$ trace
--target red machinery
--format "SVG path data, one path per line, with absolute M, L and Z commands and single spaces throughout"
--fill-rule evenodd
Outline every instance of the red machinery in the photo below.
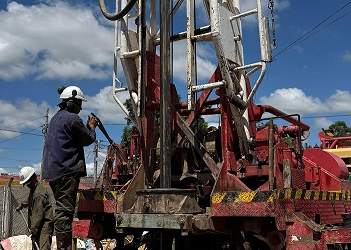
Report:
M 74 235 L 96 239 L 117 238 L 117 249 L 136 249 L 143 245 L 148 249 L 288 249 L 346 249 L 351 242 L 350 228 L 351 194 L 346 165 L 341 159 L 330 153 L 315 148 L 303 150 L 301 140 L 310 127 L 301 122 L 299 115 L 288 115 L 268 105 L 255 105 L 251 100 L 262 80 L 267 62 L 271 60 L 267 21 L 262 15 L 260 0 L 256 1 L 256 9 L 241 14 L 237 1 L 225 1 L 209 0 L 203 1 L 211 24 L 195 29 L 194 1 L 188 0 L 186 7 L 186 31 L 175 35 L 169 36 L 169 18 L 174 16 L 183 1 L 178 1 L 170 12 L 169 1 L 160 1 L 160 16 L 156 18 L 156 1 L 150 1 L 150 5 L 146 5 L 146 1 L 121 1 L 122 12 L 111 15 L 106 11 L 104 1 L 100 0 L 100 5 L 104 15 L 111 20 L 116 20 L 116 33 L 121 35 L 118 48 L 127 88 L 116 85 L 122 82 L 115 74 L 113 95 L 128 88 L 133 105 L 135 116 L 131 115 L 122 107 L 133 121 L 138 131 L 133 132 L 129 151 L 112 142 L 109 147 L 100 183 L 95 189 L 81 191 L 79 195 L 78 218 L 74 223 Z M 186 40 L 187 56 L 187 103 L 180 102 L 176 86 L 170 83 L 170 44 L 181 39 Z M 252 14 L 258 14 L 261 60 L 257 63 L 243 64 L 241 19 Z M 194 44 L 201 41 L 213 41 L 218 66 L 207 84 L 196 85 L 196 53 Z M 216 127 L 211 126 L 206 132 L 196 127 L 198 118 L 217 114 L 221 123 Z M 251 88 L 249 76 L 261 69 L 255 85 Z M 137 31 L 129 29 L 130 19 L 136 16 Z M 136 15 L 126 15 L 134 6 L 138 7 Z M 160 20 L 160 34 L 156 30 L 156 20 Z M 146 9 L 150 11 L 150 19 L 146 20 Z M 269 121 L 265 125 L 257 126 L 261 121 Z M 265 113 L 270 115 L 269 119 L 261 118 Z M 160 48 L 159 56 L 156 49 L 159 44 Z M 285 123 L 278 128 L 276 123 Z M 117 103 L 122 104 L 115 95 Z

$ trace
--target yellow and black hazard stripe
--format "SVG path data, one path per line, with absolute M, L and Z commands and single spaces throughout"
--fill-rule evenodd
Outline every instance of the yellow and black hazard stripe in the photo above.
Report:
M 4 180 L 0 180 L 0 186 L 8 186 L 9 182 L 9 180 L 3 179 Z M 20 186 L 18 185 L 22 186 L 22 183 L 21 185 L 19 180 L 14 180 L 11 182 L 11 186 Z M 42 181 L 42 183 L 44 186 L 48 186 L 48 183 L 44 181 Z
M 0 180 L 0 186 L 8 186 L 9 181 L 7 180 Z M 13 180 L 11 183 L 11 187 L 12 185 L 15 186 L 22 185 L 19 180 Z
M 107 201 L 111 201 L 116 200 L 118 196 L 117 191 L 106 191 L 102 192 L 91 190 L 82 190 L 81 192 L 80 190 L 78 194 L 79 200 L 94 200 Z
M 224 192 L 214 193 L 212 197 L 212 203 L 251 202 L 265 202 L 263 201 L 272 202 L 275 200 L 281 199 L 304 200 L 316 200 L 335 201 L 339 200 L 344 201 L 351 201 L 351 191 L 318 191 L 299 189 L 276 189 L 278 190 L 266 191 L 261 191 L 239 192 L 236 191 L 232 192 Z

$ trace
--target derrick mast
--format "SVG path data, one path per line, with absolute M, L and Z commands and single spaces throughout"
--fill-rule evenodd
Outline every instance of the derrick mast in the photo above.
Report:
M 343 246 L 351 241 L 351 237 L 347 227 L 327 229 L 322 223 L 342 224 L 351 210 L 351 196 L 347 190 L 351 188 L 345 173 L 346 165 L 335 156 L 319 149 L 308 149 L 305 154 L 301 145 L 309 126 L 301 121 L 298 114 L 290 115 L 268 105 L 254 105 L 253 97 L 260 86 L 266 71 L 266 64 L 272 60 L 268 18 L 263 15 L 261 0 L 252 0 L 252 9 L 244 12 L 240 10 L 240 0 L 180 0 L 176 1 L 158 0 L 116 0 L 116 11 L 111 14 L 106 9 L 104 0 L 99 0 L 103 16 L 115 22 L 115 42 L 113 88 L 113 95 L 117 103 L 134 124 L 128 149 L 111 142 L 104 166 L 103 176 L 95 189 L 81 192 L 78 210 L 80 222 L 76 222 L 76 229 L 83 224 L 91 228 L 83 236 L 98 239 L 112 237 L 117 239 L 120 249 L 136 249 L 143 245 L 150 249 L 326 249 L 330 246 Z M 244 60 L 244 35 L 242 31 L 242 19 L 255 17 L 256 22 L 258 47 L 249 51 L 257 51 L 257 61 L 249 62 Z M 217 116 L 218 124 L 207 129 L 200 129 L 201 119 L 208 119 L 212 114 Z M 133 108 L 131 114 L 118 97 L 118 93 L 127 91 Z M 264 113 L 270 113 L 269 124 L 256 126 L 257 122 L 268 121 L 262 117 Z M 200 72 L 211 71 L 205 83 Z M 278 128 L 274 123 L 279 120 L 284 124 Z M 286 137 L 292 139 L 290 146 L 284 141 Z M 269 4 L 272 9 L 274 1 L 270 0 Z M 182 102 L 180 96 L 185 97 L 186 101 Z M 342 218 L 341 213 L 348 214 Z
M 238 158 L 245 158 L 249 153 L 250 134 L 249 129 L 249 119 L 247 109 L 251 100 L 262 80 L 266 69 L 266 63 L 271 61 L 271 48 L 268 29 L 268 19 L 262 15 L 261 1 L 254 1 L 255 8 L 244 13 L 240 13 L 240 6 L 239 1 L 204 1 L 204 11 L 207 12 L 208 19 L 207 23 L 199 28 L 195 27 L 197 18 L 194 1 L 179 1 L 171 8 L 169 1 L 160 1 L 138 2 L 138 8 L 135 14 L 121 16 L 116 23 L 116 40 L 120 39 L 120 44 L 116 46 L 124 73 L 124 77 L 114 77 L 114 81 L 122 82 L 122 78 L 126 84 L 133 103 L 134 112 L 136 119 L 135 123 L 144 139 L 145 144 L 154 144 L 150 138 L 145 139 L 151 128 L 146 126 L 153 126 L 153 121 L 145 121 L 145 117 L 150 118 L 147 103 L 148 96 L 146 91 L 148 78 L 159 77 L 160 99 L 155 101 L 160 106 L 161 120 L 161 158 L 170 160 L 170 156 L 162 157 L 170 151 L 171 140 L 165 138 L 171 136 L 171 132 L 166 130 L 171 127 L 171 109 L 169 85 L 171 80 L 171 67 L 176 66 L 170 53 L 172 44 L 181 41 L 186 42 L 186 56 L 182 62 L 176 62 L 186 65 L 187 107 L 188 112 L 196 112 L 198 101 L 194 98 L 203 92 L 207 99 L 212 90 L 220 89 L 222 96 L 226 96 L 230 102 L 228 102 L 230 115 L 233 119 L 240 152 Z M 196 61 L 196 45 L 201 43 L 212 42 L 216 57 L 206 59 L 219 66 L 219 73 L 221 77 L 214 82 L 205 83 L 198 83 L 196 74 L 199 70 Z M 260 44 L 261 57 L 257 56 L 257 61 L 245 65 L 242 40 L 241 19 L 254 14 L 258 24 L 258 37 Z M 248 94 L 247 85 L 247 76 L 256 71 L 260 72 L 252 90 Z M 170 34 L 170 25 L 176 26 L 176 23 L 185 23 L 185 29 L 176 34 Z M 121 1 L 121 9 L 128 9 L 133 1 Z M 111 20 L 117 18 L 112 15 L 103 9 L 103 13 Z M 136 23 L 136 31 L 130 28 L 132 22 Z M 144 157 L 143 162 L 148 166 L 148 157 Z M 184 19 L 184 22 L 175 21 L 175 17 Z M 117 88 L 115 83 L 114 94 L 122 88 Z M 152 57 L 156 62 L 147 60 Z M 160 51 L 159 55 L 155 54 L 158 49 Z M 169 165 L 169 163 L 161 163 L 161 165 Z M 156 12 L 159 4 L 159 13 Z M 145 125 L 141 122 L 144 118 Z M 145 174 L 150 178 L 150 173 Z M 177 12 L 183 12 L 177 16 Z

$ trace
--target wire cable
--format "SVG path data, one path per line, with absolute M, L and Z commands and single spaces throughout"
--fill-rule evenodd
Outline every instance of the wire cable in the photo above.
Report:
M 3 140 L 4 141 L 0 141 L 0 143 L 6 142 L 12 140 L 21 136 L 25 134 L 39 136 L 43 137 L 42 136 L 44 135 L 29 133 L 31 132 L 42 127 L 43 126 L 39 126 L 41 127 L 35 128 L 27 132 L 15 131 L 14 130 L 0 129 L 0 131 L 3 130 L 3 131 L 7 131 L 11 132 L 20 133 L 20 135 L 15 136 L 11 138 Z
M 347 15 L 351 13 L 351 11 L 350 11 L 338 18 L 323 26 L 317 30 L 315 30 L 319 27 L 333 16 L 343 9 L 347 7 L 350 3 L 351 5 L 351 1 L 349 1 L 349 2 L 336 11 L 332 14 L 326 18 L 302 36 L 293 42 L 285 48 L 273 56 L 273 60 L 274 59 L 279 55 L 285 52 L 293 47 L 298 44 L 304 41 L 308 38 L 317 33 L 323 29 L 339 20 Z
M 341 114 L 337 115 L 328 115 L 312 116 L 301 116 L 301 118 L 306 119 L 319 118 L 323 118 L 338 117 L 347 117 L 351 116 L 351 114 Z
M 37 118 L 34 119 L 30 120 L 29 120 L 19 123 L 9 126 L 5 127 L 5 128 L 9 129 L 7 128 L 15 127 L 16 126 L 25 124 L 31 122 L 44 118 L 45 117 L 41 117 Z
M 28 150 L 31 151 L 40 150 L 42 149 L 37 149 L 23 148 L 18 148 L 4 147 L 0 147 L 0 150 Z

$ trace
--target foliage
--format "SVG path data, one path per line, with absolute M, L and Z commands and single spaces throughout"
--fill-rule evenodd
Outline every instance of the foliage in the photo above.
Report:
M 303 142 L 303 149 L 312 148 L 312 146 L 305 142 L 304 144 Z
M 123 103 L 129 112 L 130 116 L 130 118 L 128 117 L 126 118 L 127 122 L 127 126 L 124 126 L 120 144 L 125 147 L 129 148 L 130 147 L 130 143 L 132 130 L 134 126 L 132 120 L 133 119 L 135 119 L 132 102 L 130 98 Z M 204 118 L 201 117 L 192 123 L 191 128 L 196 135 L 205 135 L 207 131 L 208 125 Z M 155 117 L 156 116 L 155 126 L 159 126 L 160 122 L 160 114 L 157 110 Z M 184 120 L 187 117 L 183 117 Z M 179 95 L 179 99 L 180 101 L 180 97 Z
M 205 119 L 201 117 L 199 118 L 190 126 L 193 131 L 196 135 L 205 135 L 207 132 L 208 127 L 208 123 L 204 120 Z
M 330 125 L 329 128 L 331 130 L 333 130 L 333 133 L 335 137 L 351 136 L 351 128 L 347 126 L 345 122 L 343 121 L 336 121 L 336 122 Z
M 287 137 L 283 137 L 282 140 L 289 146 L 287 147 L 292 147 L 293 145 L 293 138 L 288 136 Z
M 132 102 L 130 98 L 123 103 L 129 112 L 130 118 L 128 117 L 126 118 L 127 122 L 127 125 L 123 128 L 123 132 L 121 137 L 121 141 L 120 143 L 123 147 L 127 147 L 129 150 L 130 145 L 131 137 L 132 130 L 134 126 L 132 120 L 133 119 L 135 119 Z

